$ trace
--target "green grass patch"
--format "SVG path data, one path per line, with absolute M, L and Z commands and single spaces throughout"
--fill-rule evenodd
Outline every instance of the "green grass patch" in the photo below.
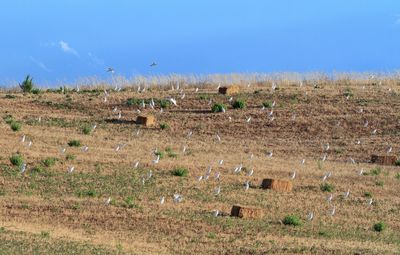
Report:
M 232 103 L 232 107 L 235 109 L 242 109 L 246 108 L 246 104 L 247 105 L 245 101 L 243 100 L 237 100 Z
M 15 154 L 11 156 L 10 159 L 11 164 L 15 166 L 21 167 L 23 163 L 23 157 L 19 154 Z
M 176 168 L 173 170 L 172 171 L 172 175 L 182 177 L 184 177 L 188 175 L 188 170 L 186 168 L 182 168 L 182 167 L 180 168 Z
M 335 188 L 334 185 L 328 183 L 324 183 L 320 185 L 320 190 L 324 192 L 333 192 Z
M 302 221 L 298 216 L 294 215 L 287 215 L 289 216 L 285 216 L 285 217 L 282 222 L 284 222 L 282 223 L 286 225 L 297 226 L 302 226 L 303 222 Z
M 70 140 L 68 143 L 69 146 L 72 147 L 80 147 L 81 146 L 81 142 L 78 140 Z
M 226 110 L 226 106 L 224 104 L 220 103 L 216 104 L 213 105 L 211 110 L 215 113 L 222 112 L 225 110 Z

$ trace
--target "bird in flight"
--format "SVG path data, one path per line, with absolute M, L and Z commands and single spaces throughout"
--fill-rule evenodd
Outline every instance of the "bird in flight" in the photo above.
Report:
M 107 69 L 107 72 L 109 72 L 113 74 L 115 72 L 114 68 L 110 67 Z
M 150 65 L 150 67 L 154 67 L 158 65 L 156 64 L 158 63 L 154 62 Z

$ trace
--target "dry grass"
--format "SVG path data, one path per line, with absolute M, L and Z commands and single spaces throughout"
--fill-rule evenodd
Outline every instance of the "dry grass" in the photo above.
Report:
M 270 82 L 254 84 L 249 88 L 244 83 L 239 95 L 233 97 L 247 101 L 247 109 L 228 109 L 226 113 L 211 113 L 211 107 L 215 102 L 230 105 L 228 96 L 218 94 L 215 84 L 210 84 L 195 92 L 194 86 L 184 87 L 186 96 L 183 100 L 179 99 L 179 91 L 164 88 L 138 93 L 133 88 L 120 92 L 111 92 L 105 104 L 102 90 L 32 95 L 13 94 L 15 99 L 0 93 L 0 117 L 10 114 L 23 125 L 21 131 L 13 132 L 5 122 L 1 120 L 0 155 L 0 249 L 4 253 L 26 253 L 32 251 L 43 253 L 94 253 L 99 254 L 120 253 L 143 254 L 262 254 L 269 253 L 292 254 L 296 253 L 309 254 L 391 254 L 400 253 L 400 209 L 398 166 L 383 166 L 379 175 L 357 175 L 362 167 L 367 173 L 376 166 L 369 163 L 371 154 L 385 154 L 388 147 L 393 146 L 393 154 L 398 155 L 400 148 L 400 83 L 394 80 L 380 84 L 369 81 L 332 81 L 322 80 L 304 83 L 302 87 L 288 82 L 277 83 L 279 89 L 272 93 Z M 148 108 L 141 113 L 156 115 L 157 123 L 167 123 L 171 128 L 162 131 L 159 127 L 145 127 L 134 124 L 137 106 L 127 106 L 127 98 L 162 99 L 169 96 L 177 98 L 178 106 L 170 106 L 162 113 Z M 242 219 L 230 217 L 213 217 L 213 210 L 229 213 L 233 204 L 262 208 L 265 215 L 262 219 Z M 297 173 L 292 192 L 282 193 L 258 188 L 264 178 L 288 179 L 294 169 Z M 335 188 L 333 201 L 329 205 L 325 193 L 320 190 L 323 175 L 329 171 L 333 174 L 328 180 Z M 23 174 L 9 162 L 9 157 L 18 151 L 27 164 L 27 172 Z M 285 226 L 280 223 L 286 215 L 299 215 L 305 223 L 300 227 Z M 273 122 L 261 108 L 265 101 L 276 101 Z M 66 145 L 71 140 L 79 140 L 90 148 L 87 152 Z M 187 177 L 172 176 L 171 171 L 178 167 L 189 169 Z M 198 183 L 197 178 L 205 173 L 209 165 L 214 165 L 209 180 Z M 383 221 L 389 227 L 381 233 L 373 232 L 373 224 Z M 155 147 L 165 155 L 156 166 L 152 162 Z M 82 134 L 82 127 L 97 124 L 97 128 L 88 135 Z M 54 166 L 46 167 L 42 163 L 45 158 L 58 158 Z M 327 162 L 318 161 L 324 155 L 323 146 L 330 143 Z M 154 176 L 142 186 L 141 180 L 151 169 Z M 182 203 L 174 203 L 172 197 L 176 192 L 183 195 Z M 312 210 L 316 216 L 312 222 L 306 222 L 306 214 Z M 372 206 L 367 205 L 366 192 L 371 192 L 374 202 Z M 233 169 L 242 163 L 244 167 L 241 174 L 234 174 Z M 337 213 L 332 217 L 327 214 L 333 204 Z M 122 112 L 122 118 L 111 111 L 115 106 Z M 254 175 L 248 178 L 244 172 L 254 168 Z M 215 172 L 221 172 L 220 182 L 213 178 Z M 343 193 L 349 189 L 351 193 L 348 199 L 343 199 Z M 243 184 L 250 180 L 250 189 L 245 191 Z M 221 193 L 215 197 L 214 189 L 221 186 Z M 75 166 L 73 174 L 67 173 L 68 166 Z M 160 205 L 159 200 L 164 195 L 166 199 L 165 205 Z M 32 172 L 34 166 L 41 166 L 41 171 Z M 132 168 L 136 160 L 140 161 L 138 169 Z M 108 206 L 103 203 L 109 197 L 113 199 Z M 368 128 L 362 127 L 366 119 L 370 122 Z M 74 159 L 66 159 L 66 154 L 75 155 Z M 20 142 L 23 134 L 27 136 L 25 143 Z M 344 94 L 349 92 L 353 95 L 347 100 Z M 66 153 L 60 154 L 61 147 L 66 147 Z M 219 159 L 224 159 L 224 165 L 218 166 Z M 123 143 L 122 149 L 116 152 L 115 148 Z M 350 164 L 350 157 L 356 160 L 357 164 Z M 194 133 L 189 139 L 187 135 L 191 129 Z M 216 139 L 217 132 L 222 139 L 220 143 Z M 273 158 L 265 155 L 273 150 Z M 370 133 L 377 128 L 376 136 Z M 171 150 L 175 156 L 169 157 Z

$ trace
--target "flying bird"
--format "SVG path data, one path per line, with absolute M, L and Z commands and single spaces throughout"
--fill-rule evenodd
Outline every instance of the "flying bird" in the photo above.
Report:
M 154 63 L 150 64 L 150 67 L 154 67 L 158 65 L 157 64 L 156 62 L 152 62 Z
M 113 69 L 115 68 L 109 67 L 106 71 L 111 73 L 114 74 L 115 70 Z

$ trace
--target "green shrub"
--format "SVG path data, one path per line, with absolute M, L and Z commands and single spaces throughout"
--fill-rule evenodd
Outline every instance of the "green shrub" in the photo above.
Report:
M 345 97 L 353 97 L 353 93 L 351 89 L 350 88 L 346 88 L 344 94 Z
M 237 100 L 233 102 L 232 107 L 235 109 L 242 109 L 246 108 L 246 102 L 243 100 Z
M 167 100 L 163 99 L 159 101 L 160 107 L 162 108 L 166 108 L 170 106 L 171 102 Z
M 77 157 L 75 155 L 71 154 L 67 154 L 66 156 L 66 160 L 73 160 Z
M 44 171 L 44 169 L 40 166 L 36 166 L 32 168 L 31 171 L 31 172 L 35 174 L 36 173 L 43 173 Z
M 156 156 L 159 156 L 161 160 L 162 159 L 164 158 L 164 153 L 161 151 L 156 151 L 158 152 L 154 152 L 155 157 Z
M 160 129 L 164 130 L 165 129 L 169 129 L 169 125 L 165 123 L 162 123 L 158 126 L 160 126 Z
M 86 135 L 89 135 L 92 131 L 92 127 L 89 125 L 84 125 L 82 128 L 82 133 Z
M 31 79 L 30 75 L 27 75 L 24 81 L 20 84 L 19 85 L 23 92 L 28 93 L 30 93 L 32 90 L 34 86 L 33 84 L 32 77 Z
M 3 117 L 4 121 L 8 124 L 10 125 L 11 123 L 15 121 L 14 117 L 11 115 L 5 115 L 7 116 Z
M 122 205 L 123 207 L 128 208 L 138 208 L 138 204 L 137 206 L 134 202 L 134 198 L 132 196 L 128 196 L 125 200 L 124 202 L 126 203 Z
M 400 160 L 396 160 L 395 163 L 396 166 L 400 166 Z
M 372 193 L 370 192 L 364 192 L 364 197 L 371 198 L 372 197 Z
M 374 231 L 379 232 L 381 232 L 385 230 L 386 228 L 386 224 L 382 222 L 379 222 L 375 224 L 374 225 L 373 227 Z
M 39 93 L 40 95 L 41 90 L 38 88 L 34 88 L 31 90 L 32 94 L 38 95 Z
M 68 145 L 71 147 L 80 147 L 81 146 L 81 142 L 78 140 L 72 140 L 68 142 Z
M 98 193 L 94 190 L 82 190 L 77 192 L 78 197 L 95 197 L 97 194 Z
M 226 110 L 226 108 L 224 104 L 214 104 L 212 107 L 212 112 L 216 112 L 214 113 L 220 112 L 224 112 L 222 111 Z
M 177 176 L 184 177 L 188 175 L 188 170 L 185 168 L 176 168 L 172 171 L 172 175 Z
M 6 99 L 14 99 L 17 97 L 15 95 L 7 94 L 5 96 Z
M 20 131 L 22 126 L 21 123 L 14 121 L 12 122 L 11 122 L 10 126 L 13 131 L 15 132 Z
M 320 185 L 320 187 L 321 191 L 326 192 L 330 192 L 334 191 L 335 188 L 334 185 L 328 183 L 324 183 Z
M 380 180 L 378 180 L 374 183 L 378 186 L 382 186 L 380 187 L 384 186 L 384 181 Z
M 261 104 L 266 108 L 272 108 L 272 102 L 268 101 L 266 101 Z
M 42 238 L 46 238 L 50 237 L 50 233 L 47 231 L 41 231 L 40 235 Z
M 129 98 L 127 101 L 127 105 L 130 106 L 140 105 L 141 102 L 142 101 L 136 98 Z
M 20 167 L 20 165 L 21 167 L 23 163 L 23 159 L 22 156 L 18 154 L 15 154 L 10 157 L 10 161 L 12 165 Z
M 400 173 L 397 173 L 395 176 L 396 179 L 399 180 L 400 180 Z
M 303 223 L 299 217 L 295 215 L 290 215 L 286 216 L 283 220 L 283 224 L 287 225 L 296 226 L 301 226 Z
M 379 167 L 378 167 L 371 169 L 370 174 L 370 175 L 374 175 L 377 176 L 381 174 L 382 169 Z
M 46 167 L 50 167 L 54 165 L 55 165 L 55 164 L 58 159 L 56 158 L 55 158 L 49 157 L 51 158 L 47 158 L 42 161 L 42 162 Z

